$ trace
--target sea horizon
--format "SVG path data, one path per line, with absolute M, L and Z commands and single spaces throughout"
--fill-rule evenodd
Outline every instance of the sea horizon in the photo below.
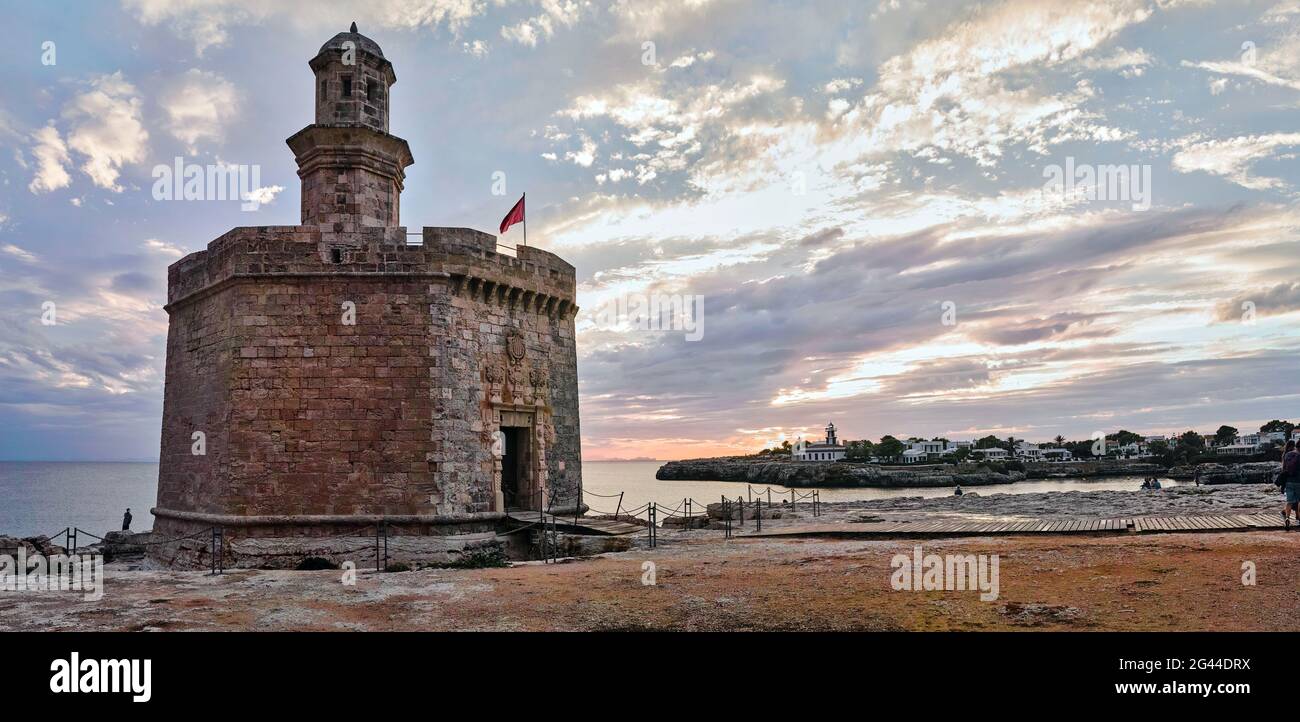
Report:
M 119 529 L 123 512 L 130 507 L 133 515 L 132 531 L 144 531 L 154 527 L 150 509 L 157 503 L 158 461 L 0 461 L 0 494 L 9 502 L 0 508 L 0 535 L 18 536 L 55 535 L 66 527 L 76 527 L 96 535 Z M 697 506 L 770 490 L 774 498 L 782 498 L 791 488 L 777 484 L 750 484 L 746 482 L 702 480 L 657 480 L 656 471 L 664 461 L 602 460 L 585 462 L 582 484 L 590 515 L 602 515 L 639 508 L 651 501 L 672 508 L 690 498 Z M 1141 480 L 1134 475 L 1099 478 L 1066 478 L 1030 480 L 982 486 L 973 492 L 983 495 L 1076 491 L 1136 490 Z M 904 497 L 939 498 L 953 494 L 949 487 L 836 487 L 819 489 L 823 502 L 862 501 Z

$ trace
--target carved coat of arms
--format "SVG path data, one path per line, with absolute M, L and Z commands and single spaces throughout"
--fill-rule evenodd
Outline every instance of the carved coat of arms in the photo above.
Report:
M 526 351 L 523 335 L 514 329 L 507 335 L 506 342 L 506 347 L 507 355 L 511 362 L 518 363 L 524 359 Z
M 549 375 L 546 369 L 542 367 L 536 367 L 532 369 L 531 368 L 529 376 L 531 385 L 535 387 L 545 387 L 549 380 Z

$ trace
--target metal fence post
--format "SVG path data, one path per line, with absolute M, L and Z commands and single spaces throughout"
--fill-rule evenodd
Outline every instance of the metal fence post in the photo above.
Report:
M 767 495 L 767 502 L 771 507 L 771 490 L 770 486 L 769 486 L 766 491 Z
M 761 498 L 756 504 L 755 510 L 756 532 L 761 532 L 762 526 L 762 501 Z M 770 502 L 769 504 L 769 510 L 770 508 Z
M 650 548 L 655 548 L 657 540 L 656 524 L 657 518 L 657 502 L 651 502 L 648 512 L 648 527 Z
M 617 521 L 618 515 L 621 508 L 621 504 L 623 499 L 624 492 L 620 491 L 619 498 L 614 515 L 614 520 Z
M 224 549 L 223 529 L 215 526 L 211 528 L 211 574 L 215 575 L 224 573 L 224 561 L 222 557 Z

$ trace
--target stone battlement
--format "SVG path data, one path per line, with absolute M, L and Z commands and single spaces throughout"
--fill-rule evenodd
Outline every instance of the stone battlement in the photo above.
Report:
M 550 252 L 521 245 L 512 256 L 499 252 L 497 236 L 466 228 L 427 227 L 415 235 L 399 224 L 400 194 L 412 157 L 405 141 L 388 133 L 389 90 L 396 77 L 378 45 L 352 28 L 328 41 L 312 61 L 318 121 L 289 138 L 302 184 L 300 225 L 237 227 L 168 267 L 168 338 L 155 533 L 175 542 L 150 546 L 150 557 L 166 565 L 200 566 L 188 543 L 219 526 L 228 545 L 273 550 L 277 558 L 315 555 L 341 532 L 393 531 L 394 537 L 463 538 L 450 546 L 459 549 L 499 529 L 510 510 L 576 513 L 583 509 L 576 347 L 575 268 Z
M 302 276 L 380 276 L 407 277 L 427 275 L 451 278 L 458 290 L 552 314 L 576 314 L 576 280 L 573 266 L 550 252 L 530 246 L 517 246 L 515 257 L 497 251 L 497 236 L 468 228 L 424 227 L 418 244 L 409 244 L 406 227 L 375 227 L 361 229 L 348 244 L 325 239 L 321 229 L 315 226 L 236 227 L 208 244 L 208 249 L 189 254 L 168 268 L 168 308 L 180 307 L 222 286 L 242 279 Z

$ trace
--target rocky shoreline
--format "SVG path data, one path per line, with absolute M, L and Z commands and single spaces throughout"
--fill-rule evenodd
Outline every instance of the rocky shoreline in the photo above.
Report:
M 1180 480 L 1188 480 L 1199 479 L 1200 484 L 1253 484 L 1272 483 L 1281 466 L 1280 462 L 1252 462 L 1228 465 L 1213 463 L 1175 467 L 1169 470 L 1168 477 Z
M 45 535 L 18 537 L 0 533 L 0 554 L 16 558 L 21 548 L 29 559 L 37 554 L 48 557 L 78 554 L 101 555 L 105 562 L 119 569 L 138 569 L 143 567 L 146 546 L 153 538 L 152 532 L 108 531 L 101 540 L 96 541 L 94 537 L 83 532 L 84 538 L 94 542 L 71 549 L 58 544 Z
M 875 464 L 839 462 L 803 462 L 755 460 L 742 457 L 669 461 L 655 473 L 658 480 L 734 481 L 765 484 L 776 484 L 792 488 L 813 487 L 881 487 L 916 488 L 961 486 L 979 486 L 1011 483 L 1026 479 L 1024 472 L 1013 471 L 1004 473 L 978 468 L 965 469 L 948 465 L 922 466 L 900 469 L 885 469 Z
M 1024 464 L 1025 470 L 1000 471 L 987 464 L 938 464 L 907 467 L 884 467 L 878 464 L 854 462 L 799 462 L 748 457 L 720 457 L 667 462 L 655 472 L 658 480 L 724 481 L 779 485 L 791 488 L 819 487 L 830 488 L 872 487 L 889 488 L 922 488 L 1005 484 L 1031 479 L 1058 478 L 1086 478 L 1106 476 L 1162 476 L 1190 480 L 1199 475 L 1202 484 L 1251 483 L 1269 483 L 1281 465 L 1277 462 L 1248 463 L 1228 465 L 1206 464 L 1169 470 L 1155 464 L 1108 460 Z

